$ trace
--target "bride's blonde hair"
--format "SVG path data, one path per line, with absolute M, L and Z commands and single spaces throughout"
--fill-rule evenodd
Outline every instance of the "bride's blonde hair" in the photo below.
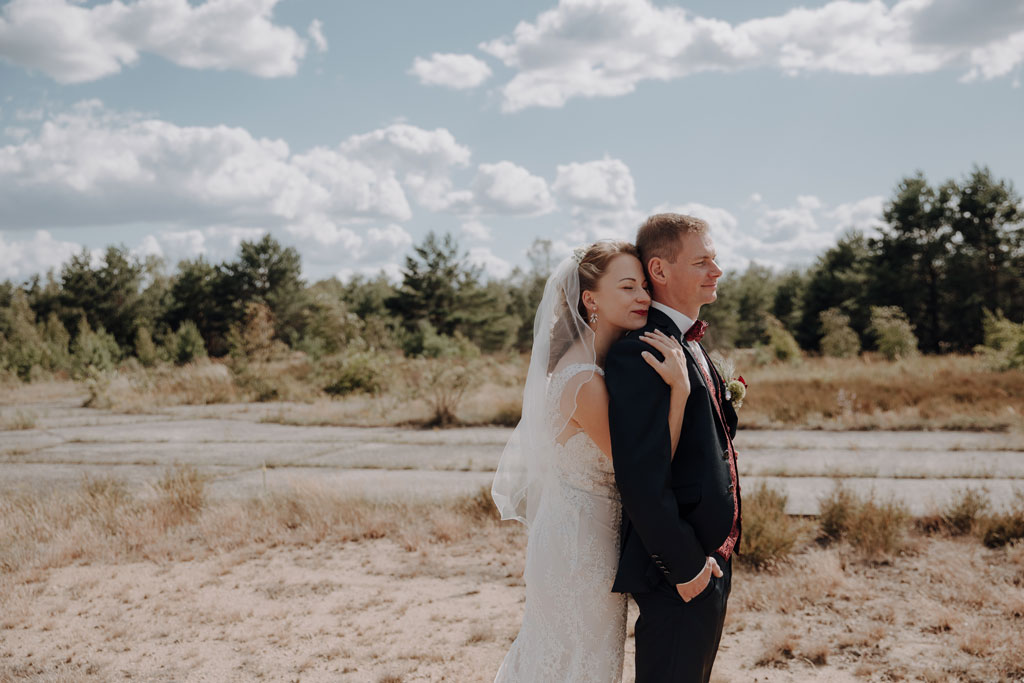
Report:
M 582 292 L 596 290 L 598 283 L 607 271 L 609 265 L 613 258 L 622 254 L 632 255 L 639 260 L 639 252 L 633 244 L 619 240 L 604 240 L 596 242 L 588 247 L 579 261 L 577 272 L 579 284 L 579 295 L 576 302 L 576 311 L 570 311 L 568 301 L 562 301 L 552 331 L 552 344 L 548 367 L 548 372 L 552 372 L 558 362 L 575 340 L 579 338 L 579 320 L 585 325 L 589 315 L 582 300 Z

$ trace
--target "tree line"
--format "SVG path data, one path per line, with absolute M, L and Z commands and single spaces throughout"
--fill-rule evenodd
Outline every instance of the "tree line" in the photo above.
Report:
M 20 283 L 0 282 L 0 369 L 29 380 L 34 372 L 65 371 L 80 375 L 89 367 L 106 368 L 130 356 L 147 365 L 161 360 L 182 363 L 203 355 L 224 356 L 251 346 L 255 327 L 278 348 L 303 352 L 315 358 L 356 351 L 399 351 L 408 356 L 438 356 L 471 352 L 527 351 L 532 340 L 534 312 L 556 261 L 550 240 L 537 239 L 528 251 L 529 266 L 503 279 L 490 279 L 468 261 L 454 237 L 431 232 L 405 258 L 401 282 L 393 283 L 383 276 L 303 282 L 299 253 L 269 236 L 242 243 L 234 260 L 214 264 L 202 257 L 181 261 L 172 274 L 158 257 L 135 258 L 125 246 L 109 246 L 97 265 L 84 249 L 55 272 Z M 778 272 L 757 263 L 721 278 L 718 303 L 701 311 L 712 323 L 708 341 L 719 348 L 754 347 L 786 334 L 805 352 L 878 348 L 884 337 L 879 315 L 913 330 L 919 350 L 929 353 L 968 352 L 984 341 L 987 320 L 1024 321 L 1024 206 L 1010 181 L 995 179 L 987 168 L 975 168 L 965 178 L 931 186 L 921 173 L 900 180 L 884 210 L 878 236 L 849 231 L 809 267 Z

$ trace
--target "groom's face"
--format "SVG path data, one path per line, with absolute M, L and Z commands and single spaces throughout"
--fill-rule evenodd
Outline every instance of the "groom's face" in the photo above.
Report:
M 667 284 L 674 296 L 689 309 L 681 312 L 695 315 L 701 305 L 714 302 L 717 298 L 717 282 L 723 273 L 716 262 L 717 254 L 712 240 L 709 234 L 692 232 L 681 235 L 682 244 L 674 263 L 666 265 Z

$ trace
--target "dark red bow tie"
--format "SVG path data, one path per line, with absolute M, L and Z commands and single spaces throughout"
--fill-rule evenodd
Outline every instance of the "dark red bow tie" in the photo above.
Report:
M 687 341 L 700 341 L 704 335 L 709 323 L 703 320 L 698 320 L 685 332 L 684 339 Z

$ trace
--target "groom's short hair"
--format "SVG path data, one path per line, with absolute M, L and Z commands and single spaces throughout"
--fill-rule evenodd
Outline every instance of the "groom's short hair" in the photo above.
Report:
M 708 229 L 708 224 L 703 220 L 692 216 L 674 213 L 662 213 L 650 216 L 638 229 L 636 243 L 645 271 L 652 258 L 659 257 L 671 263 L 675 262 L 680 249 L 682 235 L 689 233 L 704 234 Z

